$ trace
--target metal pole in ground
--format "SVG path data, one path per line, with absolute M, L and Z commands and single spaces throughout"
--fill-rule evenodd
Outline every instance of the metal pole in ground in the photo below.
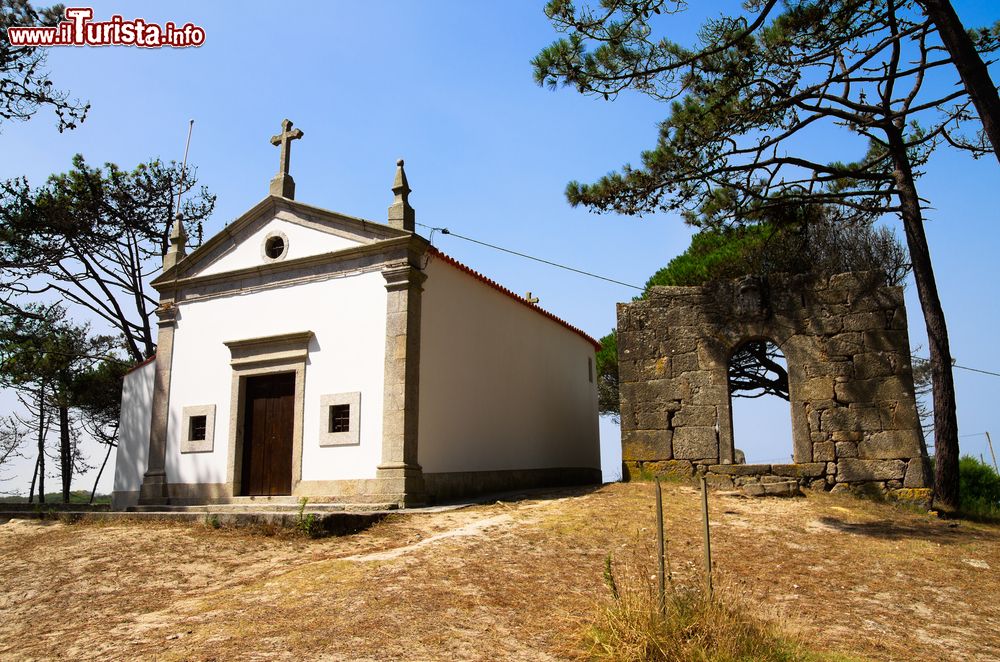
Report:
M 665 613 L 665 572 L 664 563 L 665 551 L 662 500 L 662 492 L 659 477 L 655 477 L 655 484 L 656 508 L 657 533 L 658 567 L 658 607 L 661 614 Z
M 702 497 L 702 510 L 704 530 L 704 541 L 705 563 L 707 594 L 710 601 L 713 595 L 712 576 L 712 566 L 710 536 L 709 521 L 708 502 L 707 483 L 706 478 L 703 474 L 700 478 Z
M 989 432 L 987 430 L 985 433 L 993 461 L 995 469 L 1000 473 L 1000 467 L 997 466 L 997 461 L 995 453 L 992 444 Z

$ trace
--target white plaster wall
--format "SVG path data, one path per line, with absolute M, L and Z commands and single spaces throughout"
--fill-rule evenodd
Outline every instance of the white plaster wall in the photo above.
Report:
M 114 492 L 137 492 L 141 487 L 143 475 L 147 469 L 148 449 L 155 364 L 155 360 L 125 375 L 121 405 L 118 446 L 116 456 L 114 483 Z M 122 504 L 115 502 L 115 508 L 130 504 Z
M 170 393 L 166 459 L 168 480 L 172 483 L 221 483 L 226 481 L 229 439 L 232 373 L 230 352 L 223 342 L 313 330 L 305 372 L 302 471 L 302 480 L 327 480 L 373 478 L 381 452 L 386 296 L 383 276 L 377 271 L 340 278 L 180 304 L 174 347 Z M 360 444 L 355 446 L 319 447 L 320 399 L 324 394 L 361 391 Z M 188 406 L 216 404 L 213 452 L 180 454 L 179 447 L 183 407 Z
M 283 260 L 293 259 L 345 249 L 359 245 L 357 241 L 311 228 L 280 218 L 273 218 L 251 232 L 245 237 L 240 236 L 234 239 L 232 248 L 217 260 L 199 270 L 199 275 L 210 275 L 265 264 L 265 260 L 262 256 L 263 241 L 271 231 L 282 231 L 288 238 L 288 251 Z
M 588 375 L 588 358 L 593 359 L 596 351 L 589 341 L 447 263 L 432 257 L 427 267 L 422 304 L 419 435 L 418 460 L 426 473 L 519 469 L 586 467 L 600 468 L 597 390 Z

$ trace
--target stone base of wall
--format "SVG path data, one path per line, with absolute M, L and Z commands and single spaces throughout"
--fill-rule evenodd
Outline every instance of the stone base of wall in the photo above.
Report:
M 790 464 L 719 464 L 701 463 L 685 460 L 647 461 L 628 461 L 623 463 L 623 480 L 649 480 L 655 477 L 670 480 L 686 480 L 704 476 L 709 487 L 720 489 L 736 489 L 751 484 L 783 483 L 794 480 L 804 489 L 837 493 L 846 492 L 857 496 L 910 504 L 928 508 L 931 504 L 932 490 L 926 486 L 927 460 L 919 458 L 906 462 L 899 460 L 861 460 L 848 458 L 839 461 Z
M 424 473 L 423 477 L 427 500 L 433 503 L 440 503 L 465 497 L 527 489 L 584 485 L 599 485 L 602 480 L 601 470 L 595 468 L 571 467 L 470 472 Z M 389 501 L 379 488 L 377 479 L 325 481 L 300 481 L 291 495 L 271 497 L 249 497 L 233 496 L 231 488 L 226 483 L 196 484 L 168 484 L 169 506 L 254 503 L 258 504 L 294 502 L 305 497 L 311 504 L 330 503 L 369 504 L 384 505 Z M 112 498 L 112 510 L 124 510 L 138 504 L 139 492 L 115 491 Z
M 427 491 L 434 502 L 439 503 L 463 497 L 500 492 L 547 487 L 559 487 L 583 485 L 599 485 L 602 480 L 601 470 L 593 468 L 547 468 L 541 469 L 507 470 L 470 472 L 424 473 L 424 479 Z

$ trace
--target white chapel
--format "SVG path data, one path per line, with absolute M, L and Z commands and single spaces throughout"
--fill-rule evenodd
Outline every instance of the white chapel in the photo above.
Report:
M 404 506 L 432 503 L 473 494 L 543 486 L 596 483 L 601 480 L 595 364 L 595 339 L 439 251 L 417 233 L 402 159 L 398 162 L 386 224 L 298 203 L 289 171 L 290 141 L 303 135 L 286 120 L 272 142 L 281 148 L 280 168 L 267 197 L 188 255 L 183 226 L 175 222 L 161 274 L 151 283 L 159 293 L 157 354 L 125 376 L 113 500 L 114 507 L 223 503 L 288 498 Z

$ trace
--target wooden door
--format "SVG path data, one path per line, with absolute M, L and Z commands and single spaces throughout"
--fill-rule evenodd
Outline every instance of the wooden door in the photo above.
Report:
M 252 377 L 246 379 L 243 454 L 241 489 L 242 495 L 290 495 L 292 484 L 292 446 L 295 382 L 295 372 Z

